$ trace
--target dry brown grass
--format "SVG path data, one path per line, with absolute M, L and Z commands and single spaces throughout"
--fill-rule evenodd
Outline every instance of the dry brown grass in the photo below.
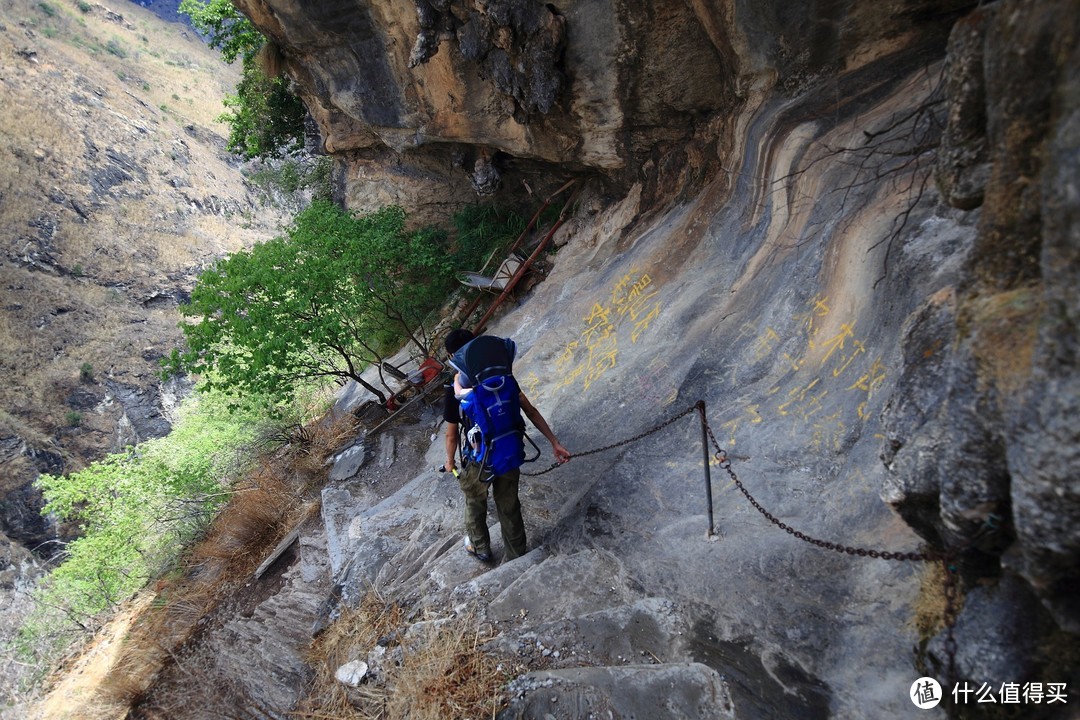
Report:
M 316 673 L 309 696 L 298 705 L 296 716 L 302 717 L 367 718 L 354 704 L 355 695 L 351 695 L 346 687 L 336 681 L 334 675 L 338 667 L 377 646 L 382 638 L 390 638 L 403 628 L 404 616 L 401 607 L 384 601 L 376 592 L 369 592 L 355 608 L 345 607 L 338 619 L 321 634 L 313 644 L 307 660 Z
M 361 427 L 353 414 L 347 413 L 337 417 L 328 417 L 305 426 L 297 444 L 298 455 L 297 464 L 300 469 L 316 472 L 321 470 L 330 456 L 337 453 L 356 438 Z
M 12 9 L 36 33 L 34 40 L 71 59 L 90 58 L 96 65 L 111 71 L 129 91 L 145 99 L 148 104 L 168 112 L 170 107 L 195 122 L 224 131 L 216 119 L 222 112 L 220 100 L 223 94 L 232 91 L 239 74 L 237 68 L 223 68 L 215 53 L 198 40 L 195 33 L 161 21 L 148 10 L 132 4 L 111 8 L 122 12 L 122 21 L 108 14 L 104 6 L 93 2 L 90 11 L 81 10 L 78 3 L 58 1 L 49 3 L 55 12 L 42 12 L 39 3 L 17 0 Z
M 262 438 L 262 442 L 282 444 L 286 446 L 282 457 L 289 463 L 292 470 L 302 476 L 302 481 L 321 482 L 325 475 L 328 459 L 356 440 L 361 433 L 362 424 L 351 412 L 337 415 L 328 410 L 323 416 L 309 422 L 294 422 L 274 428 L 268 435 Z M 310 403 L 317 406 L 320 402 L 319 398 L 313 398 Z M 308 411 L 305 416 L 310 417 L 312 413 Z
M 346 609 L 339 618 L 314 644 L 310 661 L 316 669 L 316 679 L 309 695 L 293 715 L 300 718 L 330 718 L 368 720 L 438 720 L 493 717 L 505 704 L 504 685 L 521 670 L 517 665 L 492 654 L 483 646 L 495 636 L 472 612 L 413 624 L 406 632 L 401 608 L 383 601 L 375 592 L 368 594 L 356 609 Z M 347 688 L 334 678 L 335 670 L 348 661 L 362 659 L 381 642 L 384 646 L 389 639 L 388 653 L 377 677 L 366 679 L 357 689 Z
M 199 574 L 222 573 L 232 575 L 252 571 L 261 559 L 264 549 L 277 541 L 289 528 L 284 526 L 294 512 L 300 510 L 300 499 L 294 495 L 293 488 L 280 468 L 264 463 L 235 488 L 233 497 L 226 508 L 213 522 L 204 541 L 195 548 L 188 565 Z
M 928 562 L 924 566 L 920 576 L 920 591 L 915 603 L 913 623 L 918 633 L 919 640 L 924 643 L 943 630 L 945 626 L 947 603 L 945 591 L 945 570 L 941 562 Z M 963 596 L 958 590 L 955 602 L 954 614 L 959 614 L 963 604 Z
M 124 609 L 102 628 L 74 662 L 71 668 L 53 688 L 35 710 L 32 716 L 40 720 L 63 718 L 67 720 L 113 720 L 123 715 L 127 705 L 100 697 L 98 691 L 104 675 L 112 667 L 123 648 L 122 641 L 133 620 L 144 611 L 152 598 L 152 593 L 146 592 L 140 594 L 127 603 Z
M 484 650 L 482 646 L 494 636 L 479 624 L 475 615 L 464 614 L 442 624 L 427 624 L 415 646 L 406 649 L 402 664 L 386 687 L 385 715 L 374 715 L 392 720 L 409 718 L 415 720 L 429 720 L 494 717 L 503 704 L 503 688 L 514 675 L 495 657 Z

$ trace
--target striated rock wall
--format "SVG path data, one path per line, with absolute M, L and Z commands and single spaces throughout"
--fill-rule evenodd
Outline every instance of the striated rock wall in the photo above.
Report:
M 998 577 L 1002 586 L 1025 588 L 1008 592 L 1010 611 L 1038 618 L 1040 603 L 1062 630 L 1080 631 L 1077 566 L 1080 559 L 1080 487 L 1076 486 L 1080 441 L 1075 422 L 1080 395 L 1077 361 L 1077 160 L 1080 96 L 1069 68 L 1080 53 L 1074 28 L 1080 16 L 1071 4 L 1010 2 L 979 9 L 957 24 L 951 36 L 948 71 L 948 123 L 939 157 L 938 176 L 946 202 L 963 209 L 979 208 L 978 232 L 961 281 L 948 298 L 931 298 L 909 329 L 906 344 L 913 351 L 932 345 L 949 348 L 951 354 L 935 365 L 908 362 L 908 377 L 886 414 L 891 445 L 885 457 L 893 472 L 887 497 L 924 535 L 949 546 L 969 548 L 961 567 L 971 585 Z

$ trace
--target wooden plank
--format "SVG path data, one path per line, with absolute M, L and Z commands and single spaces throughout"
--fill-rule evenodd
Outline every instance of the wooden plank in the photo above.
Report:
M 259 565 L 254 574 L 254 579 L 258 580 L 281 555 L 298 539 L 302 525 L 307 520 L 306 513 L 305 516 L 290 533 L 288 533 L 265 560 Z
M 256 569 L 253 579 L 258 580 L 269 568 L 299 537 L 302 527 L 321 510 L 321 500 L 317 500 L 308 503 L 293 528 L 278 544 L 266 559 Z

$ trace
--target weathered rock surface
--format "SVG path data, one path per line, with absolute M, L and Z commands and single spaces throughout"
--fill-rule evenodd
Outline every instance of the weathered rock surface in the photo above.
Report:
M 467 202 L 470 183 L 481 194 L 493 193 L 501 180 L 510 197 L 520 194 L 523 180 L 534 190 L 567 173 L 599 172 L 624 191 L 641 179 L 647 197 L 666 197 L 713 174 L 738 143 L 730 118 L 761 101 L 770 87 L 792 94 L 823 78 L 860 67 L 879 56 L 908 32 L 929 43 L 944 41 L 941 18 L 963 3 L 932 4 L 907 1 L 889 17 L 868 3 L 839 8 L 664 2 L 609 2 L 605 0 L 570 0 L 558 3 L 403 0 L 366 4 L 321 3 L 318 8 L 287 0 L 243 0 L 237 5 L 283 50 L 291 76 L 323 133 L 325 148 L 339 158 L 347 203 L 361 208 L 392 200 L 406 204 L 423 216 L 441 207 Z
M 1049 3 L 1027 14 L 1025 3 L 1008 3 L 977 11 L 956 26 L 951 44 L 956 56 L 948 71 L 949 115 L 939 167 L 949 202 L 961 208 L 981 206 L 976 237 L 956 294 L 930 312 L 938 320 L 923 323 L 907 338 L 909 381 L 885 416 L 893 448 L 885 456 L 903 490 L 888 499 L 928 537 L 940 537 L 949 547 L 970 548 L 963 570 L 971 579 L 1001 576 L 1001 583 L 1012 586 L 1012 572 L 1024 576 L 1060 628 L 1076 632 L 1080 618 L 1075 593 L 1080 545 L 1076 480 L 1078 436 L 1064 419 L 1077 411 L 1075 295 L 1077 230 L 1075 219 L 1078 98 L 1075 81 L 1057 63 L 1078 53 L 1076 35 L 1055 30 L 1077 19 L 1075 7 Z M 948 355 L 926 363 L 914 362 L 922 347 L 926 357 L 948 347 Z M 924 395 L 921 406 L 905 396 Z
M 170 680 L 156 683 L 133 716 L 139 718 L 168 717 L 213 720 L 243 707 L 264 716 L 283 717 L 280 708 L 291 708 L 312 676 L 306 656 L 316 624 L 320 624 L 331 604 L 325 532 L 317 522 L 306 526 L 300 537 L 258 580 L 252 579 L 242 593 L 203 620 L 214 628 L 180 650 L 177 664 L 162 671 Z M 194 676 L 206 681 L 193 682 Z

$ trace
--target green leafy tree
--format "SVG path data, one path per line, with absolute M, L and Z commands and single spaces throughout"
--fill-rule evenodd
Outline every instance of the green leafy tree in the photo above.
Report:
M 236 468 L 237 451 L 253 440 L 261 423 L 257 406 L 247 405 L 232 413 L 224 412 L 229 400 L 220 394 L 201 394 L 197 400 L 185 403 L 170 435 L 145 442 L 122 453 L 113 454 L 76 473 L 65 476 L 41 475 L 36 482 L 46 502 L 42 512 L 65 522 L 78 522 L 79 538 L 67 544 L 61 564 L 51 572 L 41 591 L 46 606 L 62 609 L 79 624 L 131 595 L 171 563 L 182 546 L 207 522 L 227 497 L 227 481 Z
M 326 201 L 316 201 L 296 217 L 285 235 L 222 260 L 199 276 L 190 301 L 180 312 L 195 321 L 181 325 L 187 344 L 186 352 L 174 351 L 165 363 L 166 373 L 187 372 L 212 376 L 205 386 L 240 395 L 256 394 L 287 401 L 298 383 L 328 379 L 355 380 L 384 402 L 386 396 L 360 376 L 365 367 L 405 340 L 412 341 L 425 355 L 428 351 L 422 320 L 446 296 L 454 271 L 445 251 L 443 234 L 432 229 L 406 232 L 404 210 L 393 206 L 368 215 L 355 216 Z
M 288 79 L 278 74 L 268 76 L 258 56 L 268 42 L 258 29 L 227 0 L 182 0 L 178 10 L 189 16 L 195 28 L 208 38 L 209 46 L 220 50 L 225 61 L 231 64 L 238 58 L 242 61 L 242 76 L 235 93 L 224 100 L 227 109 L 219 119 L 230 126 L 228 149 L 249 158 L 278 155 L 301 149 L 304 143 L 304 127 L 306 108 L 298 97 L 290 91 Z
M 230 126 L 227 148 L 231 151 L 249 158 L 278 155 L 299 150 L 304 147 L 304 124 L 307 111 L 302 102 L 290 91 L 288 79 L 281 77 L 268 78 L 256 63 L 245 63 L 235 95 L 227 96 L 224 101 L 227 111 L 218 118 Z
M 265 41 L 264 37 L 252 23 L 233 6 L 231 0 L 209 0 L 205 2 L 198 0 L 182 0 L 178 9 L 180 13 L 187 15 L 196 29 L 208 38 L 210 47 L 220 50 L 225 61 L 231 65 L 238 57 L 246 61 L 252 61 Z

